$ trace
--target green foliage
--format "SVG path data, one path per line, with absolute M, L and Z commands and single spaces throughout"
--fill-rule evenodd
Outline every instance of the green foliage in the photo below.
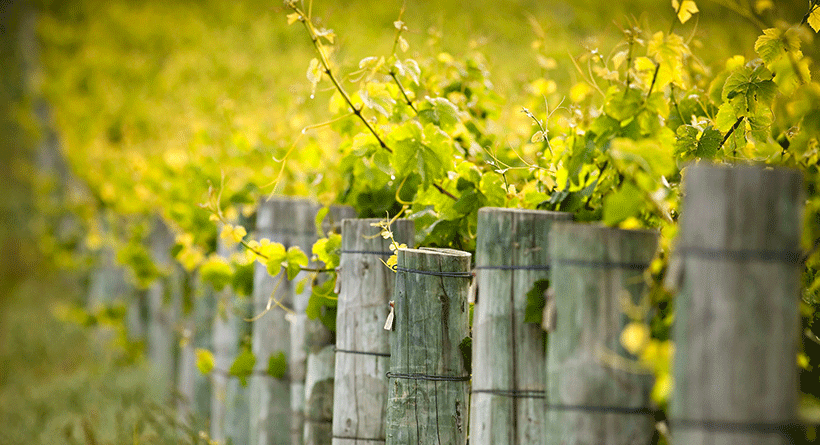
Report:
M 56 109 L 55 119 L 74 170 L 80 173 L 94 199 L 79 202 L 89 247 L 113 243 L 141 282 L 157 274 L 145 249 L 131 247 L 131 223 L 113 221 L 110 228 L 95 227 L 98 214 L 133 215 L 137 220 L 159 212 L 179 234 L 174 254 L 178 261 L 218 287 L 229 285 L 246 292 L 257 260 L 274 276 L 284 270 L 291 280 L 309 265 L 305 252 L 265 240 L 248 240 L 245 228 L 233 222 L 252 214 L 254 202 L 269 192 L 303 195 L 354 206 L 362 217 L 403 213 L 417 223 L 417 244 L 474 250 L 478 209 L 485 205 L 569 211 L 580 221 L 597 221 L 622 228 L 651 227 L 661 231 L 661 271 L 676 228 L 685 164 L 703 159 L 718 163 L 751 162 L 792 167 L 805 172 L 808 185 L 804 246 L 810 250 L 820 236 L 820 172 L 820 90 L 808 54 L 815 50 L 807 27 L 781 25 L 772 11 L 746 11 L 739 2 L 724 2 L 764 31 L 754 42 L 747 36 L 737 40 L 742 54 L 754 47 L 759 61 L 717 52 L 719 37 L 704 43 L 696 33 L 674 32 L 708 4 L 684 0 L 662 7 L 664 31 L 653 31 L 649 20 L 623 25 L 623 42 L 605 39 L 567 60 L 566 47 L 552 48 L 561 35 L 545 13 L 532 19 L 532 58 L 500 46 L 451 43 L 439 29 L 403 36 L 410 25 L 398 20 L 392 43 L 361 32 L 361 20 L 345 24 L 341 12 L 320 20 L 295 2 L 287 3 L 287 15 L 256 14 L 256 8 L 233 4 L 112 6 L 79 4 L 75 15 L 56 8 L 43 15 L 39 33 L 44 45 L 44 93 Z M 332 271 L 315 277 L 307 314 L 333 327 L 336 301 Z M 820 261 L 815 253 L 806 261 L 804 301 L 816 310 Z M 244 251 L 227 263 L 211 257 L 218 231 L 212 222 L 222 222 L 221 239 L 243 243 Z M 314 245 L 312 255 L 329 269 L 337 267 L 339 239 L 331 235 Z M 669 344 L 649 358 L 667 388 Z M 235 35 L 214 23 L 227 16 L 247 25 Z M 818 9 L 813 2 L 803 20 L 816 30 Z M 43 230 L 44 249 L 59 250 L 61 243 Z M 577 17 L 609 12 L 609 8 L 575 8 Z M 247 350 L 234 363 L 242 373 L 253 357 Z M 332 22 L 348 26 L 342 39 L 326 27 Z M 528 318 L 540 317 L 539 300 L 534 297 Z M 196 205 L 205 195 L 212 219 Z M 730 33 L 722 17 L 715 19 L 723 32 Z M 511 70 L 513 75 L 495 75 L 489 70 Z M 290 86 L 288 94 L 279 92 L 285 78 Z M 199 8 L 210 8 L 213 17 L 201 15 Z M 520 23 L 510 33 L 520 40 Z M 711 13 L 698 18 L 706 25 Z M 112 43 L 106 36 L 123 36 Z M 317 229 L 326 211 L 317 216 Z
M 244 347 L 240 353 L 239 353 L 230 367 L 229 372 L 230 375 L 238 378 L 242 386 L 247 386 L 247 378 L 252 375 L 256 362 L 256 358 L 255 356 L 249 347 Z
M 200 266 L 199 272 L 203 281 L 211 284 L 216 291 L 221 291 L 225 286 L 229 285 L 234 277 L 234 273 L 229 263 L 224 259 L 218 256 L 213 255 Z
M 283 379 L 286 375 L 288 367 L 287 364 L 287 359 L 285 354 L 283 351 L 279 351 L 276 353 L 271 355 L 269 358 L 267 373 L 274 378 L 279 379 Z
M 546 292 L 549 287 L 549 280 L 545 279 L 541 279 L 536 281 L 526 295 L 527 301 L 524 318 L 524 323 L 535 323 L 539 325 L 542 323 L 543 317 L 543 311 L 546 304 Z

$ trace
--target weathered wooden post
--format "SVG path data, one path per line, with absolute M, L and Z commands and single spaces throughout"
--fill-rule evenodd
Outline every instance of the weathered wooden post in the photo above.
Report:
M 334 373 L 334 347 L 328 344 L 314 352 L 310 352 L 307 357 L 307 370 L 305 384 L 305 415 L 304 444 L 309 445 L 331 445 L 331 429 L 333 410 Z
M 215 310 L 213 321 L 213 337 L 214 371 L 211 375 L 211 398 L 210 433 L 211 439 L 219 443 L 245 444 L 249 442 L 250 415 L 249 394 L 248 388 L 241 385 L 238 379 L 229 376 L 228 372 L 239 351 L 241 339 L 250 334 L 250 324 L 244 320 L 252 316 L 251 311 L 252 301 L 238 298 L 233 289 L 229 286 L 216 294 Z M 223 257 L 230 257 L 230 249 L 220 240 L 217 253 Z
M 342 246 L 339 278 L 340 284 L 336 327 L 335 384 L 333 402 L 333 445 L 355 445 L 362 442 L 366 443 L 381 442 L 385 440 L 385 420 L 388 385 L 386 373 L 389 369 L 390 346 L 388 333 L 384 328 L 389 303 L 394 290 L 396 273 L 381 263 L 393 254 L 389 249 L 390 241 L 378 236 L 378 230 L 371 225 L 381 220 L 375 219 L 347 219 L 342 222 Z M 414 237 L 414 222 L 401 219 L 394 222 L 391 227 L 396 242 L 412 245 Z
M 332 423 L 335 358 L 333 351 L 335 341 L 334 334 L 319 319 L 313 320 L 307 318 L 306 310 L 311 292 L 310 286 L 307 286 L 305 291 L 297 296 L 297 322 L 294 326 L 303 330 L 304 343 L 300 354 L 294 352 L 294 356 L 304 355 L 304 378 L 304 445 L 330 444 L 332 440 Z M 331 230 L 336 233 L 341 231 L 342 219 L 355 217 L 354 208 L 346 206 L 331 206 L 323 222 L 322 232 L 326 233 Z M 328 278 L 324 276 L 316 276 L 317 280 L 322 281 Z M 311 244 L 317 239 L 313 237 Z M 301 345 L 295 344 L 295 349 Z
M 572 219 L 571 213 L 495 208 L 481 208 L 478 214 L 476 269 L 479 293 L 474 312 L 473 333 L 473 365 L 470 432 L 470 443 L 475 444 L 544 444 L 545 350 L 545 334 L 540 323 L 525 322 L 528 294 L 538 280 L 548 280 L 550 266 L 548 236 L 551 225 L 556 221 Z
M 469 402 L 469 378 L 460 346 L 469 336 L 469 305 L 467 300 L 471 278 L 469 253 L 450 249 L 399 249 L 395 294 L 395 329 L 391 343 L 391 365 L 388 373 L 389 389 L 386 429 L 386 444 L 440 444 L 466 445 Z
M 192 277 L 186 285 L 187 290 L 184 295 L 182 309 L 180 350 L 177 387 L 178 395 L 178 409 L 181 420 L 186 423 L 190 420 L 198 422 L 190 426 L 203 429 L 207 425 L 210 414 L 210 386 L 208 376 L 202 374 L 196 367 L 196 349 L 200 348 L 208 350 L 212 350 L 212 337 L 211 330 L 214 313 L 214 292 L 211 286 L 205 283 L 198 277 Z
M 297 408 L 303 405 L 304 387 L 298 383 L 300 378 L 304 379 L 304 373 L 299 374 L 294 362 L 299 359 L 293 355 L 292 323 L 281 309 L 275 308 L 252 323 L 252 346 L 256 361 L 254 373 L 250 380 L 250 398 L 251 432 L 250 443 L 255 445 L 284 444 L 292 443 L 292 438 L 302 436 L 303 428 L 301 413 Z M 257 211 L 256 239 L 266 238 L 273 242 L 283 243 L 286 247 L 297 246 L 306 252 L 310 252 L 310 239 L 315 237 L 314 219 L 315 203 L 303 199 L 277 198 L 261 201 Z M 254 299 L 253 312 L 255 316 L 265 311 L 270 297 L 298 313 L 298 308 L 294 306 L 294 283 L 281 276 L 271 277 L 264 265 L 256 264 L 254 280 Z M 267 374 L 270 357 L 282 353 L 286 356 L 289 366 L 289 375 L 282 379 L 276 379 Z
M 309 346 L 328 344 L 332 342 L 332 336 L 319 323 L 307 320 L 305 310 L 312 290 L 309 282 L 300 293 L 296 292 L 296 284 L 307 276 L 307 272 L 300 272 L 292 282 L 280 276 L 271 277 L 264 266 L 257 265 L 254 282 L 254 313 L 259 314 L 264 311 L 272 294 L 274 298 L 294 311 L 287 315 L 279 309 L 274 309 L 253 323 L 253 351 L 257 361 L 254 375 L 251 379 L 251 441 L 255 444 L 302 444 L 304 439 L 305 381 Z M 317 238 L 315 219 L 321 205 L 307 199 L 289 198 L 279 198 L 261 202 L 257 216 L 257 237 L 281 243 L 288 247 L 297 246 L 309 255 Z M 266 374 L 270 357 L 281 352 L 285 354 L 288 364 L 288 375 L 286 379 L 277 380 Z M 354 215 L 351 207 L 331 207 L 329 220 L 341 221 L 342 217 Z M 284 423 L 290 425 L 289 429 L 283 428 Z
M 646 289 L 643 273 L 656 253 L 658 234 L 653 231 L 613 229 L 601 226 L 558 222 L 550 230 L 551 281 L 556 305 L 555 331 L 548 333 L 547 354 L 546 444 L 585 444 L 632 445 L 649 443 L 653 433 L 653 411 L 648 407 L 652 381 L 651 376 L 630 372 L 616 366 L 617 356 L 629 357 L 618 339 L 630 319 L 622 308 L 625 300 L 637 305 Z
M 673 333 L 676 348 L 674 364 L 675 387 L 670 407 L 670 417 L 674 442 L 683 444 L 780 445 L 791 443 L 786 436 L 796 418 L 797 394 L 797 373 L 795 360 L 800 326 L 798 311 L 801 266 L 799 249 L 803 185 L 800 173 L 792 170 L 744 166 L 692 165 L 685 170 L 685 194 L 680 232 L 675 254 L 680 259 L 682 284 L 676 303 L 676 317 Z
M 147 341 L 148 358 L 156 374 L 157 388 L 163 396 L 168 396 L 174 386 L 177 338 L 176 331 L 178 305 L 181 299 L 181 286 L 180 271 L 170 254 L 174 241 L 173 235 L 161 219 L 157 219 L 150 237 L 151 253 L 164 275 L 155 281 L 148 290 L 148 296 L 147 300 L 149 317 Z

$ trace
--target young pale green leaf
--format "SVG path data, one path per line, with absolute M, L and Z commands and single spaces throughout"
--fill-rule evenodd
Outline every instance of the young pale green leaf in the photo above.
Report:
M 677 16 L 681 23 L 684 23 L 690 19 L 695 13 L 699 12 L 698 8 L 696 4 L 693 0 L 684 0 L 681 2 L 678 0 L 672 0 L 672 6 L 676 12 Z
M 286 259 L 287 264 L 286 267 L 288 280 L 293 280 L 301 270 L 302 267 L 306 267 L 309 262 L 307 255 L 297 246 L 292 246 L 287 250 Z
M 213 369 L 215 365 L 215 362 L 213 354 L 211 351 L 204 349 L 198 348 L 195 350 L 196 360 L 196 365 L 201 374 L 206 375 L 210 373 Z
M 603 223 L 609 226 L 614 226 L 628 218 L 637 215 L 643 206 L 643 196 L 640 190 L 630 182 L 625 182 L 621 188 L 605 197 L 603 203 Z
M 323 238 L 316 241 L 312 248 L 313 255 L 320 261 L 324 263 L 326 268 L 336 268 L 339 264 L 340 259 L 339 250 L 341 246 L 341 235 L 332 232 L 327 238 Z
M 546 299 L 545 295 L 550 283 L 548 279 L 542 279 L 536 281 L 530 290 L 526 293 L 527 301 L 525 310 L 524 321 L 526 323 L 535 323 L 540 325 L 542 321 L 544 308 L 546 304 Z
M 735 124 L 739 116 L 735 111 L 731 103 L 725 102 L 718 107 L 718 112 L 715 118 L 715 128 L 724 133 L 730 130 Z
M 276 379 L 283 379 L 286 375 L 288 367 L 287 364 L 287 357 L 283 351 L 278 351 L 278 353 L 272 354 L 269 358 L 267 372 L 270 376 Z
M 427 107 L 422 108 L 419 112 L 419 117 L 423 123 L 432 123 L 438 126 L 445 131 L 451 131 L 459 121 L 458 110 L 454 104 L 445 98 L 440 97 L 432 98 L 426 98 Z
M 283 244 L 276 243 L 270 243 L 265 251 L 267 258 L 265 263 L 268 273 L 272 276 L 277 276 L 281 271 L 283 263 L 287 258 L 287 253 Z
M 812 8 L 807 19 L 807 22 L 815 32 L 820 32 L 820 4 L 812 4 Z
M 256 363 L 256 358 L 250 348 L 245 347 L 243 350 L 235 359 L 229 370 L 229 374 L 238 378 L 242 386 L 247 386 L 247 379 L 253 372 L 254 367 Z
M 785 49 L 784 43 L 782 39 L 782 30 L 775 28 L 764 29 L 762 36 L 761 34 L 755 42 L 754 49 L 764 62 L 769 63 L 773 61 L 782 55 Z
M 321 81 L 322 75 L 322 67 L 320 62 L 317 58 L 313 58 L 309 63 L 308 69 L 306 75 L 308 80 L 311 84 L 315 86 Z
M 324 235 L 323 224 L 324 220 L 328 214 L 330 209 L 327 205 L 317 211 L 314 221 L 314 226 L 317 234 Z

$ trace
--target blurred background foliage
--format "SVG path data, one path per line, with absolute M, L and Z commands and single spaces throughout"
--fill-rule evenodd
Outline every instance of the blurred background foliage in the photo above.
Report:
M 341 162 L 338 135 L 326 128 L 302 130 L 328 119 L 327 102 L 333 92 L 324 84 L 316 92 L 304 74 L 315 49 L 299 31 L 286 25 L 287 8 L 277 1 L 17 0 L 0 4 L 2 72 L 0 139 L 0 175 L 3 179 L 0 281 L 0 443 L 194 443 L 201 440 L 175 419 L 170 401 L 158 398 L 146 363 L 127 341 L 110 341 L 121 336 L 117 313 L 99 319 L 103 337 L 66 320 L 65 305 L 83 303 L 88 272 L 102 246 L 111 246 L 146 276 L 133 275 L 134 284 L 144 286 L 157 272 L 140 265 L 151 216 L 159 213 L 178 235 L 179 261 L 193 269 L 214 248 L 217 228 L 198 204 L 207 201 L 209 185 L 219 186 L 232 217 L 269 192 L 311 196 L 327 204 L 335 200 L 344 183 L 341 172 L 326 167 Z M 528 140 L 533 131 L 533 120 L 520 112 L 522 106 L 548 94 L 568 95 L 581 80 L 571 58 L 598 52 L 607 56 L 623 38 L 623 29 L 636 25 L 655 30 L 671 29 L 686 37 L 705 65 L 719 69 L 733 54 L 755 59 L 754 44 L 763 24 L 798 23 L 807 9 L 804 0 L 776 1 L 756 15 L 745 17 L 720 0 L 699 2 L 700 14 L 684 25 L 676 24 L 668 2 L 641 0 L 614 2 L 588 0 L 542 1 L 485 0 L 428 2 L 407 0 L 404 18 L 410 57 L 421 60 L 471 59 L 482 62 L 496 103 L 483 105 L 498 112 L 492 121 L 515 138 Z M 320 24 L 338 31 L 333 58 L 343 73 L 353 73 L 362 57 L 390 54 L 401 1 L 361 1 L 329 2 L 316 0 L 311 7 Z M 271 186 L 280 173 L 280 160 L 297 144 L 276 190 Z M 803 49 L 815 61 L 817 45 Z

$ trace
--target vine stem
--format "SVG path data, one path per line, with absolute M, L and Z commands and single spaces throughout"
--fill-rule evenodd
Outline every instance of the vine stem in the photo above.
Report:
M 737 120 L 726 134 L 721 142 L 720 146 L 717 148 L 721 149 L 728 139 L 738 127 L 744 119 L 743 115 L 737 119 Z
M 287 5 L 299 15 L 299 19 L 304 25 L 317 52 L 325 74 L 329 77 L 336 90 L 340 93 L 347 104 L 352 111 L 375 137 L 379 143 L 381 147 L 390 153 L 394 152 L 387 145 L 368 120 L 363 115 L 360 108 L 358 108 L 354 105 L 350 96 L 339 81 L 330 66 L 330 63 L 321 43 L 317 32 L 308 16 L 291 1 Z
M 392 68 L 389 72 L 389 74 L 393 79 L 403 96 L 408 106 L 417 114 L 418 112 L 410 99 L 407 94 L 399 79 L 397 78 L 396 73 Z
M 358 117 L 368 130 L 377 140 L 380 146 L 388 152 L 392 154 L 393 150 L 387 145 L 372 125 L 363 115 L 360 108 L 357 108 L 353 103 L 350 96 L 340 83 L 330 66 L 330 63 L 319 39 L 319 37 L 310 19 L 295 3 L 291 1 L 286 4 L 299 16 L 299 20 L 303 23 L 319 56 L 319 59 L 325 74 L 329 77 L 336 90 L 340 93 L 350 109 Z M 454 195 L 446 191 L 443 187 L 438 184 L 434 183 L 435 188 L 440 192 L 454 200 L 459 200 Z M 416 109 L 410 104 L 411 108 Z

